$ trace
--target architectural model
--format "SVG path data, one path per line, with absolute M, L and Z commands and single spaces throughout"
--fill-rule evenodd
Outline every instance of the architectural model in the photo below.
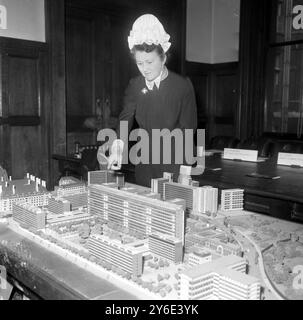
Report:
M 270 279 L 260 279 L 260 255 L 254 254 L 251 248 L 254 244 L 238 227 L 234 227 L 233 221 L 239 221 L 234 212 L 243 214 L 243 190 L 223 190 L 221 194 L 221 211 L 218 202 L 218 189 L 207 186 L 201 186 L 184 176 L 180 180 L 186 184 L 173 183 L 171 174 L 165 173 L 162 178 L 152 180 L 151 189 L 125 183 L 122 175 L 109 171 L 96 171 L 88 173 L 88 185 L 71 177 L 63 177 L 53 193 L 49 193 L 42 185 L 41 180 L 29 175 L 21 182 L 8 180 L 1 182 L 1 201 L 9 201 L 2 204 L 1 211 L 12 212 L 12 217 L 6 217 L 9 227 L 85 269 L 111 281 L 122 288 L 133 292 L 140 299 L 258 299 L 266 297 L 282 297 L 277 290 L 270 287 Z M 264 257 L 268 260 L 271 252 L 276 248 L 268 247 Z M 227 215 L 230 210 L 232 215 Z
M 246 260 L 235 256 L 229 255 L 208 263 L 204 263 L 186 271 L 182 271 L 180 275 L 179 286 L 179 298 L 185 300 L 194 300 L 198 299 L 209 300 L 231 300 L 256 300 L 260 298 L 260 281 L 253 277 L 246 275 Z
M 43 206 L 47 206 L 50 195 L 46 188 L 46 183 L 41 179 L 29 174 L 28 173 L 24 179 L 16 180 L 12 180 L 10 176 L 7 180 L 2 175 L 0 182 L 0 213 L 11 212 L 13 208 L 13 204 L 22 202 L 31 205 L 38 207 Z
M 239 210 L 243 210 L 244 202 L 244 190 L 242 189 L 230 189 L 226 190 L 222 190 L 221 197 L 221 209 L 222 211 Z

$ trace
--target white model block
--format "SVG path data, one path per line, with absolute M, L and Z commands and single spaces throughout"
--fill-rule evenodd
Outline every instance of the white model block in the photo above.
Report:
M 228 189 L 226 190 L 222 190 L 221 197 L 221 210 L 224 211 L 243 210 L 244 202 L 244 190 L 242 189 Z

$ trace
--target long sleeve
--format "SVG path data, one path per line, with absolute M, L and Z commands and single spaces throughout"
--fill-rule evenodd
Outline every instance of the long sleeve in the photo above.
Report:
M 136 102 L 136 98 L 134 86 L 134 79 L 130 80 L 130 81 L 125 93 L 123 101 L 123 107 L 122 111 L 119 116 L 119 121 L 116 132 L 117 132 L 117 136 L 119 139 L 120 133 L 120 122 L 125 120 L 128 124 L 128 134 L 132 128 L 134 121 L 136 110 L 137 103 Z
M 187 85 L 184 96 L 182 100 L 182 105 L 181 107 L 179 120 L 181 129 L 192 129 L 195 131 L 197 128 L 197 108 L 195 94 L 193 86 L 189 78 L 187 78 Z

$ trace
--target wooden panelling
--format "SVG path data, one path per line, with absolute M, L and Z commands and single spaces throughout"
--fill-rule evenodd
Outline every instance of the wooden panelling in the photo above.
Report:
M 207 122 L 207 118 L 208 96 L 208 75 L 204 75 L 198 76 L 195 75 L 190 77 L 191 80 L 196 94 L 197 109 L 198 119 L 198 128 L 205 128 Z
M 88 116 L 94 114 L 94 105 L 93 101 L 94 97 L 93 82 L 94 54 L 93 50 L 94 46 L 94 20 L 83 17 L 85 18 L 66 16 L 66 54 L 67 52 L 66 66 L 67 82 L 66 80 L 67 104 L 67 109 L 66 111 L 68 116 Z
M 26 58 L 10 55 L 5 67 L 8 67 L 9 99 L 9 103 L 8 116 L 40 116 L 39 93 L 39 77 L 38 72 L 37 57 L 30 58 L 24 57 Z
M 50 169 L 49 166 L 49 106 L 47 102 L 48 90 L 48 72 L 46 54 L 47 46 L 39 43 L 29 43 L 19 40 L 2 40 L 0 43 L 1 67 L 1 79 L 0 79 L 2 90 L 0 126 L 1 141 L 0 144 L 0 162 L 7 170 L 9 174 L 14 178 L 23 178 L 25 173 L 29 172 L 46 180 L 49 180 Z
M 210 64 L 187 62 L 185 70 L 186 75 L 190 78 L 194 86 L 196 96 L 198 112 L 198 127 L 206 129 L 206 140 L 207 144 L 213 136 L 234 136 L 236 132 L 237 106 L 238 102 L 238 63 Z
M 253 0 L 241 0 L 241 7 L 240 35 L 239 74 L 239 104 L 237 119 L 237 136 L 243 140 L 252 136 L 259 136 L 263 133 L 264 127 L 265 92 L 266 84 L 266 60 L 267 48 L 269 40 L 271 8 L 273 1 Z
M 50 154 L 56 153 L 66 155 L 66 93 L 65 76 L 66 72 L 65 63 L 65 8 L 64 1 L 60 0 L 45 0 L 46 26 L 46 37 L 48 49 L 48 68 L 49 70 L 47 75 L 49 83 L 48 98 L 50 117 L 48 132 L 50 139 Z M 59 174 L 59 170 L 57 162 L 52 160 L 50 168 L 50 187 L 54 187 L 54 182 Z
M 232 121 L 231 124 L 233 124 L 234 117 L 235 107 L 237 103 L 237 95 L 236 97 L 237 89 L 237 75 L 232 73 L 218 74 L 217 72 L 215 82 L 216 80 L 216 95 L 215 116 L 227 119 L 228 117 Z
M 11 127 L 9 130 L 9 140 L 11 163 L 11 168 L 9 168 L 9 171 L 14 178 L 23 178 L 26 173 L 31 173 L 35 175 L 45 179 L 45 176 L 47 168 L 43 167 L 43 157 L 47 156 L 43 152 L 43 147 L 41 130 L 40 126 L 32 126 L 24 127 L 19 126 L 17 127 Z

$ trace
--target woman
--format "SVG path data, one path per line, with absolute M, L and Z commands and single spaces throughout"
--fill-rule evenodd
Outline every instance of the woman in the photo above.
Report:
M 189 129 L 196 130 L 197 124 L 197 115 L 194 91 L 190 81 L 170 71 L 166 67 L 167 56 L 166 54 L 172 44 L 169 41 L 170 37 L 165 31 L 162 25 L 156 17 L 150 14 L 146 14 L 138 18 L 134 24 L 128 40 L 130 51 L 139 70 L 141 75 L 131 80 L 125 93 L 123 109 L 119 117 L 119 121 L 127 121 L 130 130 L 135 119 L 140 128 L 145 130 L 149 135 L 149 164 L 140 164 L 136 165 L 135 170 L 136 182 L 141 185 L 150 186 L 151 178 L 158 178 L 163 176 L 163 172 L 170 172 L 174 173 L 174 180 L 177 180 L 179 172 L 180 164 L 175 163 L 174 158 L 175 151 L 173 142 L 171 152 L 172 160 L 171 164 L 164 164 L 162 151 L 153 151 L 161 153 L 159 164 L 153 164 L 151 148 L 152 144 L 151 138 L 153 129 L 167 129 L 171 131 L 177 128 L 182 129 Z M 109 160 L 109 164 L 108 168 L 112 168 L 116 164 L 120 169 L 121 165 L 122 153 L 113 152 Z M 123 150 L 123 142 L 118 140 L 119 148 L 115 145 L 114 149 Z

